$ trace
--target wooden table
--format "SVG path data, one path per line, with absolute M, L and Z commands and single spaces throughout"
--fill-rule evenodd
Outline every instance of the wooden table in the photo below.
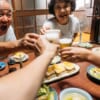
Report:
M 59 94 L 61 90 L 62 90 L 69 87 L 76 87 L 81 88 L 87 91 L 93 96 L 94 100 L 100 100 L 100 85 L 93 82 L 89 79 L 88 79 L 86 71 L 87 70 L 87 66 L 88 66 L 91 64 L 87 62 L 80 62 L 82 63 L 77 63 L 80 67 L 80 71 L 79 73 L 75 75 L 62 80 L 54 83 L 50 84 L 51 87 L 55 88 L 58 93 Z M 0 71 L 1 75 L 0 73 L 0 76 L 2 76 L 9 73 L 9 69 L 14 68 L 18 69 L 16 70 L 20 69 L 20 68 L 19 64 L 14 64 L 16 65 L 8 65 L 4 70 Z M 22 66 L 25 66 L 31 62 L 35 57 L 35 54 L 32 52 L 27 52 L 27 53 L 29 56 L 29 60 L 28 60 L 22 64 L 24 65 Z M 8 61 L 7 57 L 6 59 L 0 60 L 6 62 Z
M 74 87 L 83 89 L 90 93 L 94 99 L 95 100 L 100 100 L 100 84 L 98 84 L 90 80 L 87 75 L 87 66 L 88 66 L 91 64 L 87 62 L 80 62 L 82 63 L 77 63 L 80 67 L 80 72 L 79 73 L 75 75 L 64 79 L 55 83 L 50 84 L 51 87 L 55 88 L 58 93 L 59 94 L 63 89 L 71 87 Z

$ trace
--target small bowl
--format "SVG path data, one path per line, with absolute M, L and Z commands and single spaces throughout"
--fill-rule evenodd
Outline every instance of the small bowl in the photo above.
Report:
M 99 75 L 100 77 L 100 72 L 97 70 L 100 70 L 99 68 L 94 65 L 89 65 L 91 66 L 87 67 L 87 72 L 88 78 L 92 81 L 97 83 L 100 84 L 100 78 Z M 96 70 L 98 71 L 95 71 Z M 97 75 L 97 73 L 98 73 L 98 74 Z
M 0 62 L 0 71 L 4 69 L 6 67 L 6 63 L 4 62 Z
M 67 100 L 67 99 L 64 99 L 65 96 L 67 96 L 69 94 L 69 95 L 73 93 L 73 94 L 77 94 L 82 96 L 87 99 L 86 100 L 93 100 L 91 96 L 89 93 L 83 90 L 78 88 L 68 88 L 63 90 L 63 91 L 61 91 L 61 93 L 60 93 L 60 100 Z M 79 96 L 77 96 L 77 99 L 75 98 L 75 96 L 74 97 L 73 96 L 69 98 L 75 98 L 75 100 L 77 100 Z M 68 100 L 69 100 L 69 99 Z M 72 100 L 73 100 L 73 99 Z

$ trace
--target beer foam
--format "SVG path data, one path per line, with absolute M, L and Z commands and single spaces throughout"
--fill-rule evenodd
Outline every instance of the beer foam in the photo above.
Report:
M 64 39 L 60 39 L 59 42 L 62 44 L 71 43 L 72 41 L 72 39 L 68 38 L 62 38 Z

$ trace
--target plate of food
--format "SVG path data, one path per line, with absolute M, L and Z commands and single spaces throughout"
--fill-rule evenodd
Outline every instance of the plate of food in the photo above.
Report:
M 92 96 L 86 91 L 82 89 L 78 88 L 67 88 L 63 90 L 60 92 L 60 100 L 93 100 Z
M 94 46 L 90 43 L 86 42 L 83 42 L 78 44 L 79 47 L 88 48 L 92 48 Z
M 10 56 L 10 59 L 15 61 L 16 62 L 22 62 L 26 61 L 29 57 L 26 53 L 22 52 L 16 52 L 14 55 Z
M 87 70 L 88 75 L 95 81 L 95 80 L 99 82 L 100 84 L 100 68 L 97 67 L 93 65 L 92 65 L 88 67 Z
M 73 75 L 77 73 L 78 71 L 79 73 L 80 68 L 77 64 L 69 62 L 61 62 L 63 63 L 55 64 L 49 66 L 47 71 L 46 74 L 44 81 L 44 83 L 49 83 L 54 82 L 58 80 L 60 80 Z
M 4 62 L 0 62 L 0 71 L 4 69 L 6 67 L 6 63 Z
M 37 94 L 36 99 L 37 100 L 58 100 L 58 96 L 56 90 L 55 89 L 48 86 L 44 84 L 40 87 L 40 88 Z

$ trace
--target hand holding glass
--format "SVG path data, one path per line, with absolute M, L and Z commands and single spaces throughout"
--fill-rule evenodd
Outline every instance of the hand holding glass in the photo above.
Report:
M 45 34 L 48 41 L 49 40 L 50 42 L 57 43 L 58 43 L 60 38 L 60 30 L 58 29 L 49 29 L 51 30 L 47 30 Z

